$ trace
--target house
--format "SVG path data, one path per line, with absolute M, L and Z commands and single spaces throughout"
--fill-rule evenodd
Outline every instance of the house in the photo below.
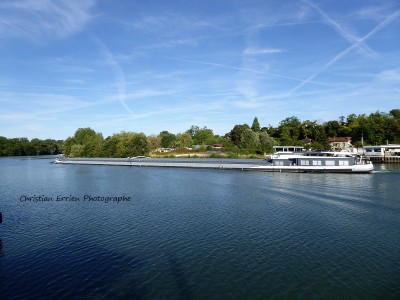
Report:
M 400 145 L 398 144 L 390 144 L 386 145 L 365 146 L 364 146 L 362 151 L 365 156 L 370 157 L 379 157 L 396 156 L 400 156 Z
M 332 150 L 337 151 L 348 149 L 352 148 L 351 141 L 351 137 L 330 137 L 329 139 L 328 137 L 328 142 L 330 145 Z
M 166 153 L 171 152 L 176 149 L 172 148 L 158 148 L 154 151 L 161 153 Z
M 313 141 L 313 140 L 307 137 L 301 140 L 305 145 L 310 145 Z

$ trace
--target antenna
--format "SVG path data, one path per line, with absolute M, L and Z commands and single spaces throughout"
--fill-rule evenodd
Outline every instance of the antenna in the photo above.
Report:
M 362 134 L 361 139 L 362 149 L 363 155 L 365 155 L 364 142 L 363 130 L 362 129 Z
M 362 147 L 364 147 L 364 141 L 363 132 L 362 130 L 362 134 L 361 141 Z

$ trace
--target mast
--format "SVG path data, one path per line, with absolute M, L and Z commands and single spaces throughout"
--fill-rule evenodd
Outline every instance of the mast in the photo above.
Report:
M 363 152 L 363 156 L 365 153 L 364 147 L 364 143 L 363 130 L 362 132 L 361 141 Z

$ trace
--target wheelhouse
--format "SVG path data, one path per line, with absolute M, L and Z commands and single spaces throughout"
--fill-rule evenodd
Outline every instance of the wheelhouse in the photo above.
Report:
M 300 153 L 304 151 L 304 147 L 298 146 L 274 146 L 273 148 L 273 152 L 276 153 L 281 153 L 279 154 L 288 153 L 292 154 L 295 153 Z

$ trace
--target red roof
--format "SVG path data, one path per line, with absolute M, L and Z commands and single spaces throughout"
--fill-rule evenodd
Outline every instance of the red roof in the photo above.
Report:
M 329 137 L 328 140 L 329 143 L 336 142 L 351 142 L 351 137 Z

